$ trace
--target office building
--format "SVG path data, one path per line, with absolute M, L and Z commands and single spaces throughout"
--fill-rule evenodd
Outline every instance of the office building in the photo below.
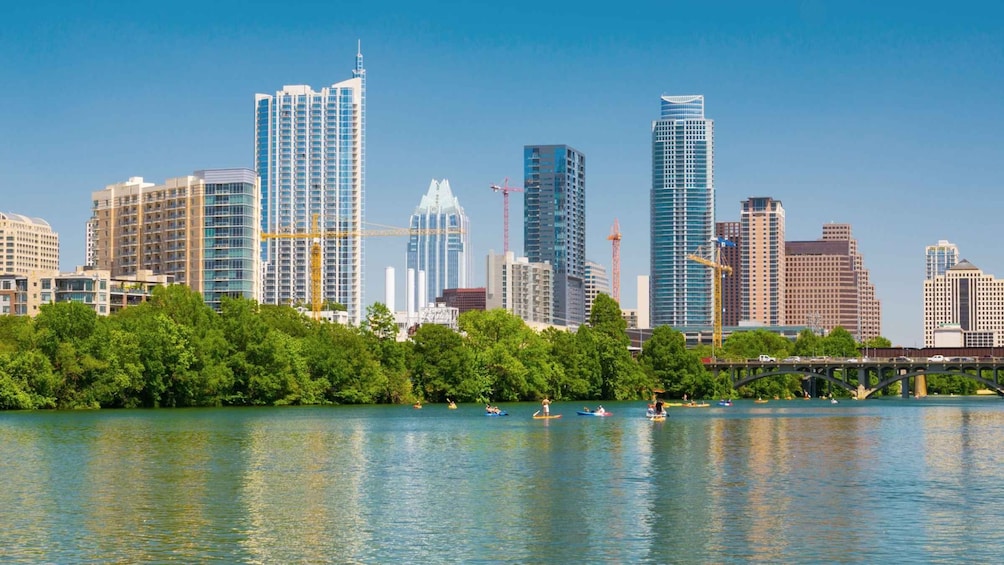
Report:
M 43 271 L 57 271 L 59 267 L 59 236 L 45 220 L 12 213 L 0 213 L 0 243 L 3 247 L 4 267 L 0 273 L 26 275 L 32 272 Z
M 937 276 L 944 275 L 947 270 L 959 262 L 959 251 L 956 245 L 945 240 L 939 240 L 937 244 L 926 246 L 925 250 L 926 266 L 926 271 L 925 280 L 932 280 Z
M 549 262 L 553 270 L 554 284 L 553 324 L 575 327 L 584 323 L 586 313 L 584 279 L 586 249 L 585 242 L 585 159 L 582 153 L 566 145 L 532 145 L 524 147 L 524 241 L 526 256 L 530 263 Z
M 650 307 L 649 300 L 650 296 L 649 283 L 650 280 L 648 275 L 639 275 L 636 280 L 637 306 L 637 328 L 646 329 L 651 328 L 650 319 Z
M 839 326 L 851 333 L 858 342 L 881 336 L 881 308 L 857 247 L 857 242 L 852 238 L 850 224 L 824 224 L 822 239 L 814 241 L 789 241 L 785 243 L 785 318 L 787 323 L 809 327 L 819 333 L 826 333 Z
M 87 228 L 92 235 L 92 265 L 95 269 L 108 271 L 113 279 L 134 276 L 142 271 L 169 276 L 175 283 L 184 284 L 201 293 L 207 304 L 218 310 L 224 296 L 257 299 L 260 287 L 260 266 L 258 256 L 260 241 L 258 202 L 260 194 L 257 176 L 249 169 L 198 170 L 191 175 L 166 180 L 161 186 L 146 182 L 138 176 L 92 193 L 93 210 Z
M 932 347 L 952 345 L 966 347 L 1004 347 L 1004 279 L 996 279 L 992 274 L 987 274 L 968 261 L 963 260 L 946 269 L 944 273 L 924 281 L 924 347 Z M 938 335 L 942 330 L 961 335 L 960 343 L 938 343 Z
M 741 215 L 741 264 L 742 320 L 773 326 L 785 326 L 785 212 L 780 201 L 767 197 L 752 197 L 742 202 Z
M 448 288 L 466 288 L 473 279 L 469 220 L 458 200 L 451 191 L 449 181 L 445 179 L 441 181 L 432 180 L 427 193 L 423 197 L 411 217 L 409 225 L 412 230 L 407 246 L 407 268 L 425 272 L 425 295 L 412 297 L 418 307 L 428 307 Z
M 742 294 L 742 264 L 741 257 L 743 246 L 741 234 L 741 222 L 735 221 L 728 221 L 715 223 L 715 237 L 726 239 L 735 244 L 734 246 L 720 246 L 718 250 L 721 261 L 732 268 L 732 272 L 724 275 L 721 282 L 723 306 L 722 319 L 723 326 L 738 326 L 743 315 L 742 310 L 743 299 Z
M 442 295 L 436 299 L 436 303 L 457 309 L 459 314 L 472 310 L 478 310 L 482 311 L 486 310 L 486 287 L 479 287 L 477 288 L 460 288 L 444 289 Z
M 586 261 L 584 271 L 584 281 L 586 312 L 586 320 L 590 319 L 592 306 L 598 294 L 602 293 L 611 296 L 610 283 L 605 267 L 598 263 L 591 261 Z
M 5 315 L 24 316 L 28 314 L 28 275 L 0 274 L 0 315 Z
M 661 101 L 661 117 L 652 123 L 652 187 L 650 200 L 651 326 L 671 325 L 675 326 L 710 325 L 713 319 L 712 270 L 686 258 L 710 241 L 714 233 L 714 122 L 705 118 L 704 96 L 662 96 Z
M 534 324 L 549 325 L 555 323 L 552 312 L 553 300 L 553 268 L 549 263 L 535 263 L 524 257 L 516 258 L 512 251 L 502 255 L 490 254 L 487 259 L 486 309 L 501 308 L 511 312 L 525 321 Z
M 345 306 L 352 324 L 360 324 L 363 310 L 364 275 L 362 230 L 364 218 L 365 175 L 365 72 L 360 51 L 351 78 L 316 91 L 305 85 L 287 85 L 274 94 L 255 94 L 255 161 L 262 188 L 261 207 L 261 229 L 267 234 L 305 234 L 301 237 L 269 238 L 262 245 L 261 258 L 263 262 L 262 301 L 268 304 L 311 303 L 311 251 L 315 217 L 321 237 L 320 293 L 322 300 L 336 302 Z

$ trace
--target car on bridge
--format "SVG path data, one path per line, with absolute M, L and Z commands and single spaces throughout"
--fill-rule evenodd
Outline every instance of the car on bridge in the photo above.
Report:
M 801 357 L 797 356 L 791 356 L 783 359 L 783 362 L 788 363 L 797 363 L 802 361 Z
M 760 362 L 775 362 L 777 361 L 775 357 L 768 355 L 764 354 L 760 354 L 758 360 Z
M 931 363 L 943 363 L 947 361 L 947 359 L 943 356 L 945 355 L 937 354 L 927 358 L 927 361 Z
M 911 358 L 906 356 L 897 356 L 899 357 L 894 357 L 889 359 L 890 362 L 903 363 L 911 363 L 915 361 Z

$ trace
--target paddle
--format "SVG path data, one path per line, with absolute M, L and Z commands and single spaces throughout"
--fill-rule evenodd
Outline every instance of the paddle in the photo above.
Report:
M 539 410 L 537 411 L 533 414 L 534 417 L 538 415 L 540 412 Z

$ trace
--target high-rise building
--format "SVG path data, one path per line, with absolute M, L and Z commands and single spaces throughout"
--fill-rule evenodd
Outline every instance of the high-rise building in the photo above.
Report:
M 926 280 L 932 280 L 937 276 L 945 274 L 946 270 L 955 265 L 959 260 L 959 251 L 956 245 L 945 240 L 939 240 L 937 244 L 926 246 L 925 250 L 926 262 Z
M 591 261 L 586 261 L 584 271 L 584 283 L 586 307 L 586 319 L 588 320 L 591 314 L 591 308 L 597 296 L 601 293 L 611 295 L 610 282 L 605 267 L 598 263 Z
M 579 326 L 585 321 L 585 293 L 584 284 L 585 254 L 585 158 L 582 153 L 566 145 L 532 145 L 524 147 L 524 242 L 527 259 L 532 263 L 549 262 L 552 266 L 555 286 L 553 293 L 553 321 L 556 325 Z
M 767 197 L 752 197 L 741 203 L 741 238 L 743 245 L 741 252 L 742 320 L 758 322 L 765 325 L 778 326 L 785 325 L 785 212 L 780 201 Z
M 942 346 L 936 340 L 936 332 L 949 327 L 962 335 L 961 342 L 953 345 L 968 347 L 1004 347 L 1004 281 L 984 272 L 968 261 L 961 260 L 934 277 L 924 281 L 924 347 Z
M 743 247 L 743 242 L 741 236 L 741 222 L 735 221 L 715 222 L 715 237 L 726 239 L 734 243 L 734 246 L 723 246 L 718 249 L 720 256 L 721 262 L 732 268 L 732 272 L 724 275 L 721 282 L 723 304 L 722 320 L 723 326 L 738 326 L 742 316 L 742 272 L 741 254 Z
M 687 259 L 688 254 L 695 253 L 701 245 L 707 245 L 714 232 L 714 121 L 705 118 L 703 95 L 689 96 L 662 96 L 661 101 L 661 117 L 652 123 L 652 186 L 650 202 L 651 256 L 651 323 L 654 327 L 664 325 L 687 326 L 712 324 L 713 297 L 712 288 L 713 270 Z
M 552 312 L 553 300 L 553 273 L 552 264 L 531 262 L 525 257 L 516 258 L 512 251 L 502 255 L 489 254 L 487 260 L 486 309 L 501 308 L 511 312 L 528 323 L 547 325 L 554 323 Z
M 876 298 L 874 286 L 870 283 L 868 271 L 863 267 L 863 257 L 858 253 L 856 240 L 852 238 L 849 224 L 825 224 L 822 239 L 814 241 L 789 241 L 785 243 L 785 319 L 787 324 L 802 325 L 821 332 L 828 332 L 838 326 L 848 330 L 859 342 L 880 336 L 881 316 L 880 301 Z
M 651 328 L 650 319 L 650 308 L 649 299 L 650 297 L 649 284 L 650 279 L 648 275 L 639 275 L 636 280 L 637 304 L 637 328 L 643 329 L 647 329 Z
M 311 233 L 316 217 L 321 235 L 321 298 L 345 305 L 351 323 L 360 323 L 363 309 L 363 236 L 365 177 L 365 73 L 361 51 L 357 55 L 352 78 L 315 91 L 307 85 L 287 85 L 273 95 L 255 94 L 255 161 L 262 187 L 261 209 L 262 213 L 261 229 L 266 233 Z M 262 302 L 270 304 L 311 303 L 311 249 L 314 237 L 272 238 L 262 244 L 263 277 Z
M 458 200 L 451 191 L 448 179 L 440 181 L 432 180 L 427 193 L 423 197 L 411 217 L 409 226 L 415 231 L 409 238 L 407 246 L 407 269 L 426 272 L 425 296 L 414 296 L 415 303 L 421 307 L 429 306 L 448 288 L 467 288 L 473 279 L 469 229 L 469 220 Z M 441 233 L 435 230 L 446 230 Z
M 59 236 L 45 220 L 12 213 L 0 213 L 0 243 L 4 258 L 2 273 L 26 275 L 38 271 L 59 271 Z
M 111 278 L 134 276 L 143 271 L 150 271 L 152 275 L 170 275 L 175 283 L 184 284 L 201 293 L 207 304 L 218 310 L 223 296 L 257 299 L 260 291 L 260 266 L 258 255 L 260 241 L 258 200 L 260 192 L 257 175 L 248 169 L 199 170 L 188 176 L 169 179 L 162 185 L 144 182 L 142 177 L 136 177 L 92 193 L 93 210 L 87 227 L 93 235 L 93 268 L 109 271 Z

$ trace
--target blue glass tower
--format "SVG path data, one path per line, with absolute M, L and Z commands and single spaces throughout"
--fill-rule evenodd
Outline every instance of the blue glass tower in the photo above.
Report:
M 322 235 L 321 295 L 323 299 L 345 304 L 351 321 L 357 324 L 361 321 L 363 301 L 363 248 L 362 227 L 364 215 L 365 173 L 365 74 L 361 52 L 357 52 L 352 78 L 315 91 L 307 85 L 288 85 L 274 95 L 256 94 L 255 160 L 262 187 L 262 231 L 272 234 L 305 234 L 312 230 L 312 220 L 316 215 Z M 268 304 L 311 303 L 310 253 L 313 237 L 270 239 L 262 244 L 261 256 L 263 263 L 262 302 Z
M 467 288 L 472 280 L 472 257 L 469 238 L 469 220 L 458 200 L 452 193 L 448 180 L 439 182 L 434 180 L 411 217 L 410 228 L 418 231 L 410 236 L 407 248 L 407 268 L 426 272 L 426 295 L 412 297 L 415 304 L 421 307 L 433 302 L 448 288 Z M 445 234 L 436 232 L 445 229 Z M 416 295 L 419 289 L 415 286 Z
M 696 252 L 699 246 L 707 245 L 714 235 L 713 126 L 713 120 L 705 119 L 703 95 L 689 96 L 662 96 L 661 101 L 661 117 L 652 123 L 652 188 L 650 198 L 651 259 L 650 288 L 651 323 L 654 328 L 661 325 L 684 326 L 713 324 L 712 269 L 687 259 L 687 255 Z
M 260 221 L 257 200 L 260 196 L 257 177 L 253 171 L 246 169 L 222 169 L 216 170 L 195 171 L 194 176 L 204 180 L 204 250 L 202 284 L 202 292 L 205 302 L 219 312 L 223 296 L 257 299 L 260 273 L 256 255 L 259 251 L 260 240 L 258 225 Z
M 550 262 L 553 269 L 553 322 L 558 325 L 579 326 L 585 321 L 585 159 L 582 153 L 566 145 L 533 145 L 524 147 L 524 239 L 525 253 L 530 262 Z

